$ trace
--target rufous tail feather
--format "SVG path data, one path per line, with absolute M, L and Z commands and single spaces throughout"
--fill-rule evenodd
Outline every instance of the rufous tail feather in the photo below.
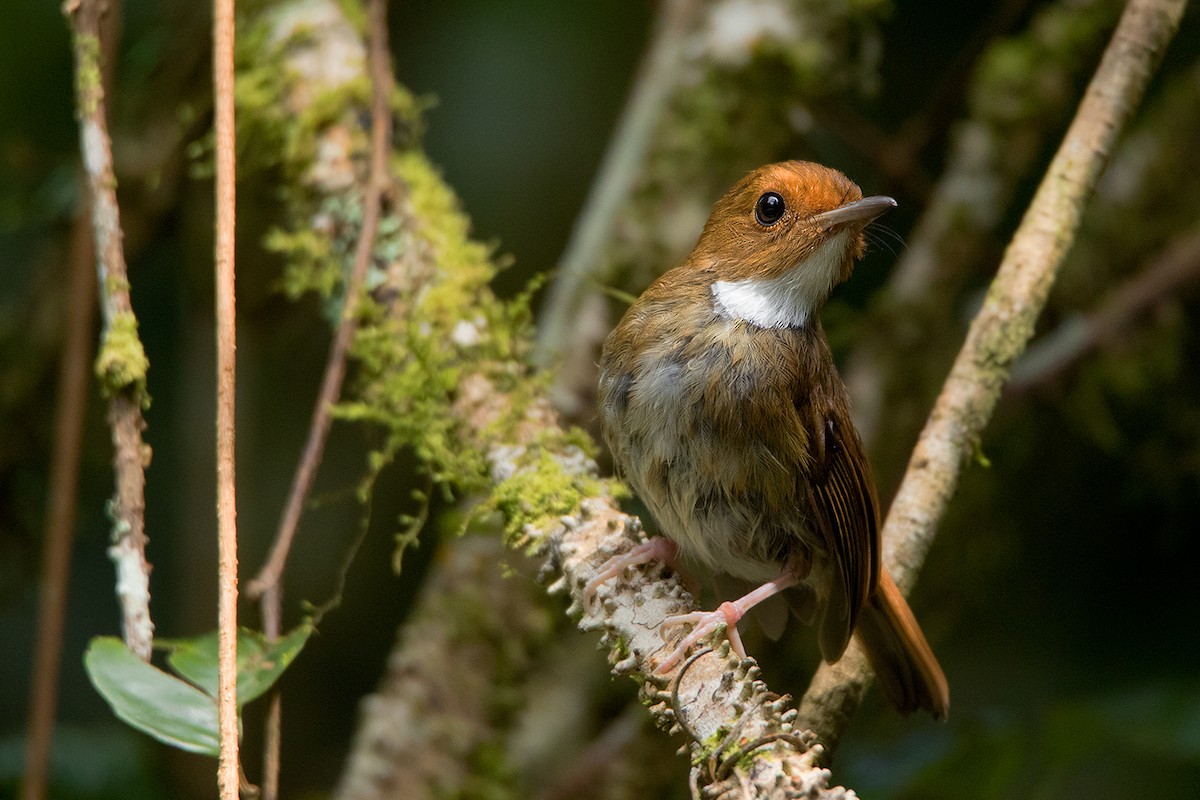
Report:
M 907 714 L 918 709 L 926 709 L 937 719 L 945 719 L 949 710 L 949 690 L 946 678 L 911 610 L 889 573 L 884 568 L 881 572 L 877 590 L 861 611 L 856 630 L 884 695 L 900 712 Z

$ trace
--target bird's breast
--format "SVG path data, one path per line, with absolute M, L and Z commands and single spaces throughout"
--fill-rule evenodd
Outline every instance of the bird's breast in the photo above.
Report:
M 766 330 L 710 312 L 666 316 L 645 321 L 635 343 L 609 341 L 601 364 L 600 403 L 604 435 L 624 476 L 652 512 L 660 527 L 687 553 L 714 568 L 752 580 L 771 578 L 800 542 L 809 540 L 801 478 L 810 467 L 806 435 L 797 409 L 796 394 L 803 360 L 795 334 L 787 330 Z

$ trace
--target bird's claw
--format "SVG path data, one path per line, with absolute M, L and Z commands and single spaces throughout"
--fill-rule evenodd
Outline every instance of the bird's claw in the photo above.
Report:
M 663 622 L 660 631 L 674 625 L 694 623 L 693 629 L 655 669 L 656 674 L 663 674 L 669 671 L 686 653 L 695 644 L 718 630 L 721 626 L 725 626 L 725 634 L 730 643 L 731 650 L 741 659 L 746 659 L 746 654 L 736 625 L 745 613 L 733 602 L 726 602 L 713 611 L 707 612 L 699 611 L 667 617 Z

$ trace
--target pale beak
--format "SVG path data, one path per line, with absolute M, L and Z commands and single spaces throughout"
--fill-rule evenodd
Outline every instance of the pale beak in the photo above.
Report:
M 886 211 L 897 206 L 897 202 L 893 198 L 885 196 L 871 196 L 854 201 L 829 211 L 818 214 L 812 217 L 812 221 L 826 231 L 849 226 L 863 227 Z

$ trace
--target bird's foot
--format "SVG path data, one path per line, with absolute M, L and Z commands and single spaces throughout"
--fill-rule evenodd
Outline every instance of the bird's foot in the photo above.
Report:
M 694 623 L 694 628 L 656 668 L 655 673 L 662 674 L 668 672 L 685 654 L 690 647 L 711 634 L 723 625 L 732 650 L 741 660 L 747 657 L 736 625 L 749 610 L 764 600 L 799 583 L 801 578 L 795 571 L 786 570 L 779 577 L 766 583 L 735 601 L 722 603 L 714 612 L 694 612 L 670 616 L 663 621 L 661 629 L 678 624 Z
M 735 602 L 724 602 L 716 610 L 708 612 L 700 611 L 666 617 L 660 626 L 664 632 L 670 626 L 693 623 L 693 629 L 655 669 L 657 674 L 665 674 L 679 661 L 693 645 L 715 632 L 723 625 L 732 651 L 741 659 L 746 659 L 746 654 L 736 626 L 745 613 Z
M 674 542 L 662 536 L 654 536 L 647 541 L 622 554 L 613 557 L 604 563 L 584 588 L 582 601 L 585 608 L 590 608 L 599 587 L 604 583 L 621 575 L 627 568 L 655 561 L 663 561 L 674 568 L 678 551 Z

